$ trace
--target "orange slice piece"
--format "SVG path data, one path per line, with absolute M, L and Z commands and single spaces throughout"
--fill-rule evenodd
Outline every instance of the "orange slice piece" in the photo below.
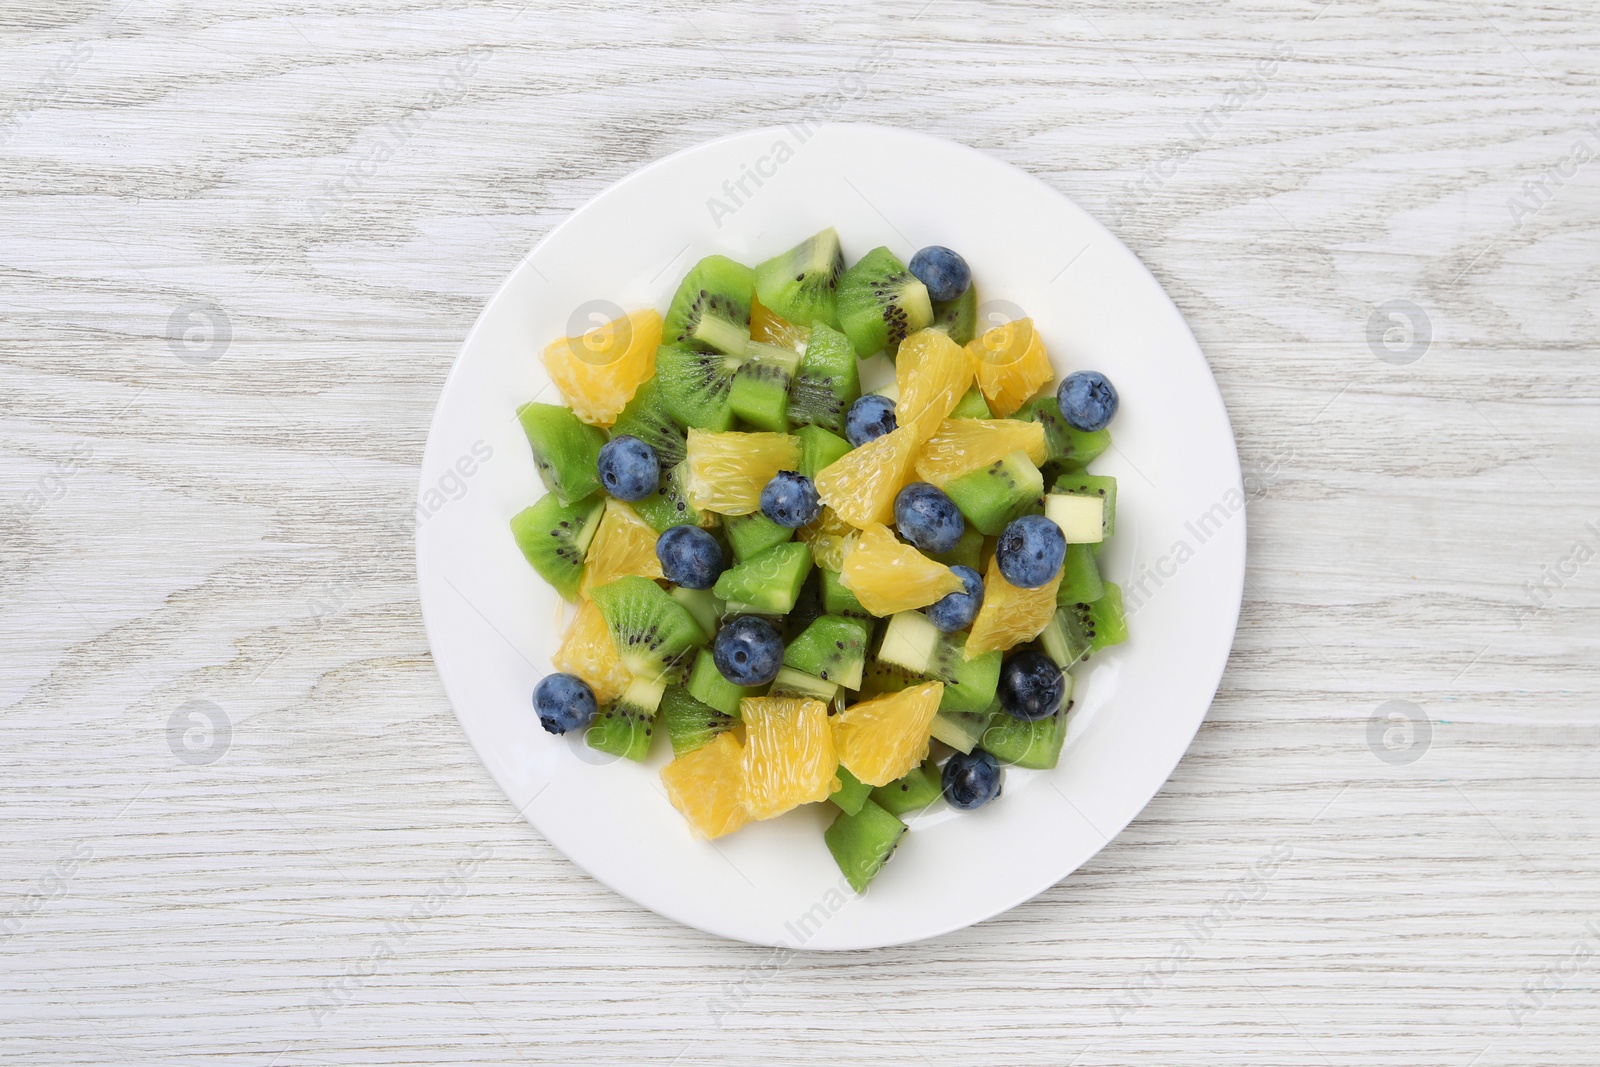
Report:
M 915 426 L 903 426 L 852 450 L 817 474 L 815 484 L 822 502 L 833 509 L 844 521 L 859 528 L 892 521 L 895 496 L 908 480 L 920 441 Z
M 847 707 L 835 720 L 835 733 L 840 763 L 862 782 L 874 786 L 886 785 L 902 777 L 928 756 L 931 722 L 942 699 L 944 683 L 933 681 L 911 686 L 902 691 L 881 696 Z
M 1043 465 L 1048 455 L 1044 426 L 1040 423 L 1006 419 L 952 419 L 946 418 L 924 445 L 915 462 L 916 473 L 924 480 L 941 487 L 963 474 L 989 465 L 1016 451 L 1023 451 L 1036 466 Z
M 657 579 L 664 577 L 655 549 L 658 533 L 626 504 L 613 498 L 607 498 L 600 524 L 586 554 L 584 574 L 579 589 L 580 596 L 587 598 L 591 590 L 621 576 L 636 575 Z
M 743 827 L 751 818 L 740 800 L 743 784 L 743 764 L 744 748 L 732 732 L 724 732 L 710 743 L 675 759 L 662 768 L 660 776 L 670 802 L 687 820 L 696 836 L 705 839 L 714 839 Z
M 752 819 L 770 819 L 804 803 L 824 801 L 841 786 L 836 775 L 838 762 L 825 704 L 815 699 L 780 697 L 753 697 L 740 701 L 740 713 L 747 734 L 742 760 L 743 775 L 741 801 Z
M 590 600 L 584 600 L 551 662 L 558 670 L 579 677 L 591 687 L 598 703 L 603 705 L 620 697 L 633 678 L 618 657 L 603 616 L 597 606 Z
M 765 432 L 710 432 L 690 428 L 687 437 L 687 457 L 683 468 L 686 473 L 684 489 L 691 507 L 724 515 L 750 514 L 760 509 L 760 492 L 779 470 L 798 470 L 801 452 L 798 438 L 785 434 Z
M 916 426 L 918 440 L 925 440 L 933 434 L 972 385 L 973 369 L 970 356 L 943 331 L 925 329 L 913 334 L 901 343 L 895 362 L 899 398 L 896 403 L 896 416 L 899 427 Z
M 930 605 L 948 594 L 964 589 L 962 581 L 949 567 L 931 560 L 915 548 L 901 542 L 882 524 L 872 524 L 863 529 L 853 549 L 844 560 L 840 575 L 842 584 L 853 592 L 864 608 L 873 615 L 881 617 Z
M 575 337 L 562 338 L 549 345 L 544 352 L 545 367 L 570 407 L 580 420 L 596 426 L 610 427 L 642 383 L 655 374 L 655 356 L 661 340 L 662 318 L 653 308 L 627 315 Z
M 1052 378 L 1053 372 L 1042 342 L 1031 319 L 1025 318 L 994 327 L 966 345 L 977 382 L 993 414 L 1000 417 L 1010 416 L 1036 394 L 1042 386 Z
M 857 528 L 845 522 L 831 508 L 823 507 L 817 520 L 799 529 L 796 536 L 810 548 L 814 564 L 837 574 L 842 570 L 845 560 L 859 536 Z
M 965 658 L 969 659 L 992 650 L 1005 650 L 1039 635 L 1053 618 L 1056 607 L 1056 594 L 1062 577 L 1061 568 L 1046 585 L 1034 589 L 1020 588 L 1009 583 L 1000 572 L 996 561 L 991 558 L 985 578 L 984 599 L 965 646 Z

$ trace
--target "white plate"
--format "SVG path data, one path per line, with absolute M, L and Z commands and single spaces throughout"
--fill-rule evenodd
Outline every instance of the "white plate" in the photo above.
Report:
M 1122 244 L 1081 209 L 1036 179 L 968 147 L 898 129 L 838 125 L 760 130 L 709 143 L 659 161 L 608 189 L 548 235 L 502 284 L 470 333 L 439 401 L 424 456 L 417 540 L 420 595 L 429 641 L 447 692 L 472 745 L 519 811 L 572 861 L 632 901 L 704 931 L 754 943 L 813 949 L 852 949 L 908 942 L 968 926 L 1030 899 L 1086 862 L 1139 812 L 1169 776 L 1205 715 L 1228 657 L 1241 600 L 1245 553 L 1244 502 L 1236 450 L 1221 397 L 1197 343 L 1158 283 Z M 507 530 L 510 517 L 544 493 L 513 412 L 528 399 L 558 400 L 538 357 L 547 343 L 624 308 L 666 307 L 679 279 L 699 257 L 720 252 L 752 265 L 832 224 L 851 260 L 882 244 L 906 260 L 921 245 L 947 244 L 969 259 L 983 301 L 1023 309 L 1036 320 L 1057 370 L 1096 368 L 1108 374 L 1121 394 L 1114 449 L 1093 466 L 1119 480 L 1118 531 L 1102 562 L 1126 592 L 1132 640 L 1080 666 L 1066 749 L 1053 772 L 1006 771 L 1003 796 L 975 814 L 958 814 L 938 805 L 920 818 L 864 897 L 851 895 L 822 841 L 830 806 L 814 805 L 711 843 L 695 841 L 662 792 L 657 773 L 670 751 L 662 737 L 646 765 L 614 761 L 540 729 L 530 695 L 559 644 L 563 615 L 559 600 L 525 563 Z

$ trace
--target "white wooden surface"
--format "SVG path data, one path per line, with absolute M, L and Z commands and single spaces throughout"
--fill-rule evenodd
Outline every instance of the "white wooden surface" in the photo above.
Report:
M 1600 1018 L 1599 569 L 1575 543 L 1600 544 L 1596 286 L 1600 284 L 1600 133 L 1594 108 L 1600 16 L 1585 0 L 1530 2 L 955 3 L 642 3 L 65 0 L 0 6 L 0 314 L 4 527 L 0 686 L 0 1057 L 14 1064 L 800 1063 L 1593 1065 Z M 1105 219 L 1166 284 L 1207 350 L 1229 404 L 1253 493 L 1249 585 L 1234 656 L 1208 722 L 1168 786 L 1133 826 L 1082 870 L 1033 902 L 977 928 L 901 949 L 791 959 L 708 938 L 642 911 L 586 878 L 516 818 L 463 739 L 428 659 L 403 523 L 432 406 L 461 338 L 495 284 L 549 227 L 612 181 L 662 155 L 729 131 L 794 119 L 838 93 L 836 119 L 902 124 L 966 141 L 1037 174 Z M 1408 364 L 1378 359 L 1368 321 L 1389 300 L 1422 308 L 1431 338 Z M 1386 701 L 1411 701 L 1426 726 L 1369 725 Z M 870 76 L 850 79 L 885 41 L 893 52 Z

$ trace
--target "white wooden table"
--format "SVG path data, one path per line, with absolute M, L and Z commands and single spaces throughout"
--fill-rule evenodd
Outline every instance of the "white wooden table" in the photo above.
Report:
M 5 6 L 0 73 L 0 307 L 4 547 L 0 610 L 0 1059 L 17 1064 L 1145 1064 L 1594 1065 L 1600 1017 L 1600 642 L 1600 346 L 1600 115 L 1595 111 L 1600 15 L 1585 0 L 1046 4 L 643 3 L 61 0 Z M 899 949 L 793 959 L 709 938 L 638 909 L 574 869 L 513 813 L 462 737 L 428 657 L 403 533 L 432 405 L 462 337 L 494 286 L 545 231 L 612 181 L 665 154 L 740 128 L 790 121 L 837 94 L 835 119 L 899 124 L 968 142 L 1033 172 L 1099 215 L 1152 267 L 1192 323 L 1227 397 L 1251 487 L 1249 583 L 1235 653 L 1208 721 L 1170 783 L 1132 827 L 1078 873 L 1024 907 L 964 932 Z

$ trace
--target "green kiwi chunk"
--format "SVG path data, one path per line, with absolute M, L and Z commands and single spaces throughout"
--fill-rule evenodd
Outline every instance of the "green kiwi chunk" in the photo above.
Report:
M 715 351 L 742 357 L 749 340 L 749 317 L 754 288 L 754 271 L 724 256 L 714 255 L 700 260 L 681 282 L 664 320 L 662 337 L 666 344 L 706 352 Z
M 742 357 L 664 345 L 657 350 L 656 376 L 661 406 L 679 426 L 723 433 L 733 427 L 734 417 L 729 398 L 733 377 L 742 362 Z
M 775 546 L 792 540 L 795 531 L 772 521 L 759 512 L 754 512 L 747 515 L 725 517 L 725 530 L 737 561 L 745 561 Z
M 995 700 L 1003 653 L 996 649 L 968 660 L 965 655 L 966 633 L 941 634 L 926 675 L 945 683 L 939 711 L 954 713 L 979 713 L 985 711 Z
M 942 776 L 940 770 L 930 760 L 911 770 L 900 779 L 872 790 L 871 800 L 892 815 L 899 816 L 925 808 L 942 796 Z
M 1115 519 L 1117 484 L 1115 477 L 1089 474 L 1080 471 L 1064 473 L 1057 478 L 1052 491 L 1074 495 L 1097 496 L 1104 501 L 1103 516 L 1103 540 L 1111 539 L 1115 531 Z
M 802 586 L 813 565 L 809 547 L 802 543 L 791 542 L 774 546 L 724 571 L 713 588 L 714 593 L 723 600 L 741 605 L 743 610 L 761 614 L 785 615 L 794 607 Z
M 837 776 L 841 784 L 841 789 L 833 793 L 829 799 L 846 814 L 854 815 L 860 811 L 872 792 L 874 788 L 861 782 L 841 764 L 837 769 Z
M 794 424 L 819 426 L 836 434 L 844 434 L 848 409 L 860 395 L 859 367 L 854 347 L 845 335 L 822 324 L 813 327 L 789 391 L 789 419 Z
M 1098 650 L 1126 642 L 1128 634 L 1121 590 L 1116 583 L 1106 582 L 1104 595 L 1100 599 L 1088 605 L 1088 615 L 1090 623 L 1091 650 Z
M 662 470 L 679 464 L 686 457 L 686 440 L 684 431 L 669 412 L 662 398 L 658 381 L 653 378 L 641 385 L 617 419 L 611 430 L 612 436 L 631 435 L 643 441 L 654 449 Z
M 983 574 L 982 560 L 984 535 L 969 525 L 964 531 L 955 547 L 945 553 L 931 554 L 930 558 L 947 566 L 966 566 Z
M 553 492 L 512 517 L 510 524 L 515 541 L 532 568 L 565 599 L 576 602 L 584 569 L 585 554 L 598 528 L 603 510 L 604 498 L 597 494 L 571 505 L 564 505 Z
M 852 449 L 847 440 L 824 428 L 813 424 L 800 426 L 792 432 L 799 441 L 801 449 L 800 474 L 814 481 L 820 471 L 844 456 Z
M 585 735 L 585 739 L 590 748 L 638 761 L 646 759 L 653 738 L 654 723 L 667 686 L 661 679 L 635 677 L 621 696 L 609 705 L 597 716 Z
M 876 657 L 868 659 L 863 672 L 863 679 L 860 694 L 863 698 L 901 691 L 912 685 L 925 680 L 922 673 L 882 659 Z
M 968 418 L 991 419 L 993 414 L 981 392 L 978 388 L 974 387 L 964 394 L 951 413 L 951 418 Z
M 820 579 L 814 566 L 804 580 L 794 605 L 784 618 L 780 629 L 785 645 L 797 638 L 814 622 L 825 614 L 821 600 Z
M 792 350 L 768 344 L 752 342 L 746 350 L 746 359 L 734 373 L 729 394 L 729 405 L 735 417 L 758 429 L 781 433 L 788 431 L 789 388 L 801 361 L 800 354 Z
M 702 525 L 705 515 L 689 505 L 683 486 L 686 474 L 686 461 L 665 470 L 655 493 L 632 505 L 637 515 L 659 533 L 678 525 Z
M 596 465 L 600 448 L 607 442 L 605 434 L 597 428 L 582 423 L 570 409 L 556 405 L 528 402 L 517 409 L 518 418 L 530 444 L 536 467 L 545 487 L 567 505 L 584 499 L 600 489 Z
M 1058 608 L 1079 602 L 1092 603 L 1105 595 L 1105 586 L 1092 545 L 1069 543 L 1066 548 L 1061 581 L 1058 587 L 1057 598 Z
M 1048 769 L 1056 767 L 1066 732 L 1066 719 L 1072 703 L 1068 698 L 1056 713 L 1042 720 L 1024 721 L 1003 712 L 996 714 L 982 737 L 981 746 L 1002 762 L 1032 769 Z M 1067 675 L 1067 697 L 1071 695 L 1072 677 Z
M 740 687 L 728 681 L 716 666 L 712 654 L 703 648 L 697 655 L 685 686 L 686 691 L 697 700 L 718 711 L 737 718 L 739 714 L 739 701 L 745 697 L 759 695 L 759 689 Z
M 863 620 L 832 615 L 823 615 L 812 622 L 786 647 L 783 659 L 785 665 L 849 689 L 859 689 L 862 683 L 869 628 Z
M 930 327 L 946 333 L 956 343 L 964 346 L 975 337 L 978 303 L 975 285 L 970 285 L 959 297 L 952 300 L 932 303 L 933 320 Z M 990 417 L 985 415 L 969 417 Z
M 840 687 L 837 683 L 827 681 L 789 666 L 782 666 L 770 686 L 769 695 L 799 696 L 819 700 L 825 703 L 831 702 L 839 691 Z
M 1031 400 L 1012 416 L 1023 421 L 1036 421 L 1044 426 L 1047 450 L 1047 462 L 1064 470 L 1080 469 L 1105 452 L 1111 446 L 1111 436 L 1108 429 L 1091 432 L 1081 431 L 1070 425 L 1061 414 L 1056 399 L 1047 396 Z
M 851 617 L 870 621 L 873 617 L 861 604 L 853 592 L 844 586 L 838 573 L 820 568 L 821 574 L 821 589 L 823 610 L 829 615 Z
M 840 326 L 859 357 L 865 358 L 886 350 L 892 358 L 902 340 L 931 323 L 933 312 L 926 288 L 888 248 L 880 247 L 871 251 L 840 277 L 837 294 L 837 307 Z
M 695 648 L 704 644 L 708 637 L 690 612 L 650 579 L 627 574 L 592 590 L 591 596 L 605 620 L 619 658 L 625 668 L 637 678 L 660 679 L 681 671 Z
M 844 260 L 836 231 L 831 226 L 788 250 L 758 265 L 755 269 L 755 291 L 762 304 L 790 322 L 800 325 L 824 324 L 837 329 L 836 288 L 844 269 Z
M 936 713 L 931 724 L 930 733 L 934 738 L 951 747 L 964 753 L 970 753 L 980 742 L 994 714 L 990 709 L 977 713 Z
M 1042 504 L 1043 478 L 1025 452 L 1018 450 L 994 463 L 951 480 L 943 489 L 971 526 L 984 535 L 997 536 L 1011 520 Z
M 670 596 L 689 611 L 705 636 L 705 641 L 709 643 L 719 627 L 724 605 L 710 590 L 697 590 L 674 585 L 669 591 Z
M 660 720 L 667 732 L 675 759 L 701 748 L 732 727 L 738 720 L 715 709 L 696 699 L 680 686 L 671 686 L 666 689 L 661 701 Z
M 854 815 L 840 812 L 824 834 L 825 843 L 853 890 L 858 893 L 863 892 L 888 860 L 906 829 L 905 823 L 869 798 Z

